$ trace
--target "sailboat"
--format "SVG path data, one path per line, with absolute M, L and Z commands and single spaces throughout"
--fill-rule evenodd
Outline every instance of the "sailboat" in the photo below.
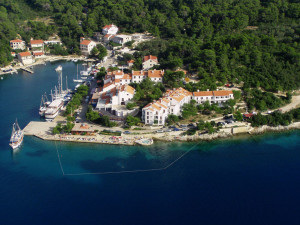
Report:
M 48 101 L 47 95 L 46 93 L 43 95 L 42 96 L 39 110 L 39 114 L 40 116 L 44 116 L 45 114 L 45 112 L 47 108 L 50 104 L 51 102 Z
M 73 79 L 73 82 L 82 83 L 84 81 L 82 79 L 78 79 L 78 63 L 77 66 L 77 79 Z
M 11 149 L 15 149 L 17 148 L 21 145 L 23 140 L 24 134 L 23 130 L 21 130 L 17 122 L 17 118 L 16 121 L 13 125 L 12 135 L 11 136 L 9 145 L 13 148 Z

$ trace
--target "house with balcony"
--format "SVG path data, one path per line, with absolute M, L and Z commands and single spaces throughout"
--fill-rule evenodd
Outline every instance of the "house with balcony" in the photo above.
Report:
M 80 50 L 82 54 L 86 56 L 90 55 L 93 48 L 96 47 L 96 43 L 93 41 L 83 38 L 81 38 L 80 41 Z
M 32 53 L 44 53 L 44 41 L 42 40 L 30 40 L 30 45 Z
M 10 43 L 10 47 L 15 50 L 16 49 L 24 50 L 26 48 L 25 41 L 18 39 L 14 39 L 16 40 L 11 40 Z

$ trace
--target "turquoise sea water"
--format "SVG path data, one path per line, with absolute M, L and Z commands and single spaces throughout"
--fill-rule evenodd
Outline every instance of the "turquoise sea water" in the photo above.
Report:
M 300 208 L 300 147 L 299 131 L 250 137 L 250 136 L 212 142 L 194 143 L 157 143 L 149 147 L 82 144 L 43 141 L 34 137 L 25 137 L 22 149 L 13 154 L 8 145 L 12 124 L 17 117 L 22 128 L 31 120 L 39 120 L 38 111 L 41 95 L 52 88 L 57 82 L 57 76 L 54 70 L 59 63 L 51 64 L 44 66 L 36 66 L 34 75 L 23 73 L 6 76 L 0 82 L 0 118 L 1 122 L 0 145 L 0 224 L 250 224 L 300 224 L 299 212 Z M 76 65 L 71 62 L 61 62 L 65 73 L 70 80 L 69 87 L 76 72 Z M 66 174 L 99 173 L 129 171 L 139 171 L 115 174 L 63 176 L 56 152 L 60 155 L 62 168 Z M 177 161 L 166 169 L 150 171 L 145 170 L 164 168 Z M 175 160 L 185 154 L 179 161 Z

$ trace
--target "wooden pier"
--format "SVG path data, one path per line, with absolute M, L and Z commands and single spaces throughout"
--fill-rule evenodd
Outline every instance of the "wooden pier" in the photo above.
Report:
M 32 74 L 34 73 L 34 71 L 27 67 L 28 68 L 20 68 L 24 71 Z

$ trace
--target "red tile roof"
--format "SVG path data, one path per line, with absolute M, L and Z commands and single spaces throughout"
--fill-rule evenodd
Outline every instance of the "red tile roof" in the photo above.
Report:
M 213 91 L 201 91 L 197 92 L 193 92 L 193 95 L 196 96 L 213 96 Z
M 42 44 L 45 42 L 42 40 L 31 40 L 30 43 L 31 45 L 36 44 Z
M 23 42 L 21 41 L 23 40 L 17 39 L 9 41 L 11 42 L 15 42 L 15 43 L 19 42 Z
M 215 97 L 216 96 L 230 96 L 228 95 L 232 94 L 234 93 L 232 91 L 220 90 L 222 91 L 213 91 Z
M 143 62 L 150 60 L 150 59 L 155 60 L 157 61 L 157 57 L 156 56 L 148 55 L 149 56 L 144 56 Z
M 33 55 L 36 56 L 41 56 L 45 54 L 42 52 L 34 52 Z
M 148 72 L 148 77 L 151 78 L 162 78 L 164 74 L 164 71 L 160 70 L 150 70 L 146 71 Z
M 21 52 L 18 54 L 22 57 L 31 56 L 30 52 Z
M 91 42 L 91 40 L 83 40 L 83 42 L 82 40 L 80 44 L 83 45 L 89 45 Z
M 109 25 L 107 25 L 102 28 L 103 29 L 109 29 L 114 26 L 116 25 L 111 24 Z

